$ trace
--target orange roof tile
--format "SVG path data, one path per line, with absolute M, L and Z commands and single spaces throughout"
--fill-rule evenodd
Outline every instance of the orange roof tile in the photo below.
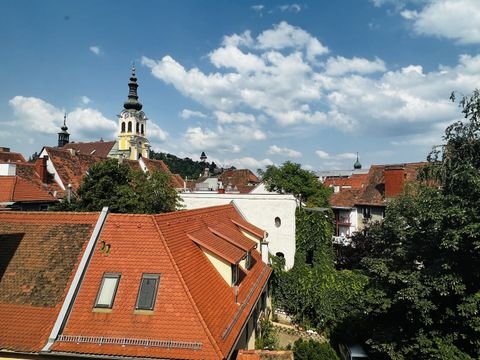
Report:
M 95 142 L 77 142 L 79 143 L 73 142 L 65 145 L 60 149 L 72 149 L 76 150 L 79 154 L 94 155 L 99 157 L 106 158 L 112 149 L 115 144 L 115 141 L 97 141 Z
M 0 176 L 0 189 L 3 189 L 0 193 L 0 202 L 22 202 L 45 201 L 55 201 L 54 197 L 46 191 L 41 189 L 29 182 L 17 176 Z
M 241 228 L 262 239 L 265 237 L 265 231 L 246 221 L 243 218 L 239 217 L 239 218 L 232 220 L 232 222 Z
M 182 177 L 178 174 L 173 174 L 165 163 L 161 160 L 150 159 L 146 158 L 142 158 L 143 161 L 149 172 L 158 171 L 163 172 L 169 175 L 170 176 L 170 180 L 173 186 L 177 189 L 183 188 L 184 186 L 184 182 Z
M 250 239 L 244 236 L 241 232 L 236 229 L 232 229 L 232 228 L 221 223 L 212 225 L 208 228 L 211 232 L 220 237 L 239 247 L 245 251 L 249 251 L 253 249 L 256 245 L 256 243 Z
M 81 184 L 83 178 L 90 167 L 99 162 L 104 160 L 103 158 L 96 156 L 84 154 L 73 154 L 70 151 L 56 148 L 46 147 L 43 149 L 45 149 L 62 182 L 65 187 L 70 183 L 72 186 L 72 190 L 76 192 Z
M 21 153 L 12 152 L 8 151 L 0 151 L 0 162 L 27 162 Z
M 245 257 L 246 253 L 236 246 L 232 244 L 228 241 L 225 241 L 214 234 L 210 230 L 206 229 L 201 229 L 194 232 L 186 234 L 191 239 L 197 244 L 212 252 L 218 256 L 226 260 L 232 264 L 237 264 Z
M 68 288 L 75 272 L 84 247 L 98 218 L 98 214 L 84 213 L 7 212 L 0 213 L 0 318 L 2 322 L 0 329 L 0 349 L 24 352 L 39 352 L 46 342 L 55 321 Z
M 225 188 L 230 185 L 235 188 L 241 193 L 248 193 L 253 190 L 254 186 L 260 183 L 260 181 L 256 175 L 252 171 L 248 169 L 231 169 L 223 172 L 219 177 L 219 179 L 223 184 Z

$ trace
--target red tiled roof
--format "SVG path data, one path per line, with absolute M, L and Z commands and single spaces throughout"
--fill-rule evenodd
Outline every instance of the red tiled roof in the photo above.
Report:
M 75 193 L 78 189 L 84 176 L 91 166 L 104 160 L 103 158 L 96 156 L 79 153 L 80 154 L 72 154 L 70 151 L 56 148 L 46 147 L 45 149 L 57 172 L 65 188 L 68 184 L 72 184 L 72 189 Z
M 234 222 L 245 222 L 232 204 L 226 205 L 159 215 L 155 216 L 156 220 L 189 291 L 216 344 L 220 347 L 223 357 L 227 357 L 235 342 L 236 338 L 267 281 L 271 271 L 269 267 L 262 262 L 258 250 L 252 253 L 254 265 L 244 276 L 238 287 L 238 298 L 236 303 L 234 289 L 227 284 L 213 267 L 201 250 L 193 241 L 184 241 L 188 233 L 216 224 L 220 221 L 233 229 L 238 229 Z
M 22 352 L 39 352 L 46 343 L 76 269 L 84 247 L 98 218 L 98 214 L 84 213 L 7 212 L 0 213 L 0 318 L 2 322 L 0 329 L 0 349 Z
M 82 343 L 63 341 L 56 341 L 52 348 L 53 352 L 101 355 L 120 357 L 189 358 L 194 359 L 227 358 L 246 320 L 265 285 L 271 269 L 261 261 L 259 253 L 255 251 L 253 266 L 243 277 L 238 289 L 238 298 L 235 300 L 235 290 L 226 283 L 200 248 L 188 235 L 206 229 L 212 224 L 220 222 L 236 228 L 231 219 L 241 218 L 232 205 L 158 215 L 133 215 L 109 214 L 99 239 L 111 246 L 108 256 L 101 251 L 101 243 L 97 244 L 87 272 L 63 331 L 63 335 L 97 337 L 112 339 L 142 339 L 171 341 L 172 346 L 143 346 L 115 344 Z M 160 274 L 160 283 L 154 310 L 150 312 L 134 312 L 141 276 L 145 273 Z M 102 277 L 105 272 L 118 272 L 121 276 L 112 310 L 105 312 L 92 311 Z M 179 348 L 178 344 L 196 344 L 196 348 Z
M 338 186 L 342 187 L 349 186 L 353 189 L 358 189 L 364 187 L 368 179 L 368 174 L 353 174 L 348 177 L 330 177 L 325 180 L 323 184 L 328 187 L 333 186 Z
M 58 184 L 52 179 L 47 179 L 47 183 L 42 182 L 39 175 L 36 170 L 35 164 L 31 163 L 16 163 L 16 174 L 23 179 L 33 184 L 38 188 L 46 191 L 52 194 L 55 194 L 55 198 L 63 197 L 64 192 Z
M 372 165 L 369 170 L 366 181 L 361 188 L 341 189 L 340 192 L 332 194 L 330 200 L 331 207 L 352 207 L 356 205 L 386 206 L 385 189 L 385 179 L 384 174 L 386 169 L 395 169 L 401 171 L 402 182 L 394 184 L 397 195 L 403 189 L 404 183 L 416 181 L 418 170 L 427 164 L 424 162 L 418 162 L 416 163 L 407 163 L 395 165 Z
M 112 149 L 115 144 L 115 141 L 97 141 L 95 142 L 87 142 L 69 143 L 63 146 L 62 149 L 75 149 L 79 154 L 93 155 L 104 158 L 106 158 Z
M 149 172 L 158 171 L 163 172 L 169 175 L 170 176 L 170 180 L 173 186 L 177 189 L 183 188 L 184 186 L 184 182 L 180 175 L 171 173 L 171 172 L 167 165 L 161 160 L 142 158 L 143 161 Z
M 6 152 L 4 151 L 0 151 L 0 162 L 26 162 L 26 161 L 22 154 L 14 152 L 9 152 L 11 151 Z
M 219 177 L 219 179 L 223 184 L 225 188 L 230 185 L 237 188 L 240 193 L 248 193 L 253 189 L 256 184 L 260 183 L 260 181 L 256 175 L 248 169 L 235 169 L 233 170 L 227 170 L 222 173 Z
M 239 217 L 236 219 L 232 220 L 233 223 L 237 225 L 241 228 L 249 232 L 258 237 L 263 239 L 265 236 L 265 231 L 246 221 L 243 218 Z
M 41 189 L 29 182 L 17 176 L 0 176 L 0 189 L 3 189 L 0 192 L 0 202 L 21 202 L 44 201 L 55 201 L 54 197 L 46 191 Z
M 225 225 L 221 223 L 212 225 L 208 228 L 211 232 L 218 236 L 239 247 L 245 251 L 249 251 L 253 249 L 256 245 L 254 241 L 245 237 L 242 233 L 237 230 Z
M 194 232 L 187 234 L 189 238 L 193 240 L 197 244 L 210 251 L 232 264 L 238 264 L 246 254 L 238 247 L 232 244 L 228 241 L 223 241 L 211 231 L 207 229 L 201 229 Z

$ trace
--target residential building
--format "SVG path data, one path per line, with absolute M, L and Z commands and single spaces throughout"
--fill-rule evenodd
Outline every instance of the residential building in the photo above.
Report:
M 361 231 L 367 223 L 383 219 L 385 215 L 385 210 L 389 200 L 401 194 L 406 184 L 416 181 L 419 169 L 426 165 L 425 161 L 416 163 L 408 163 L 384 165 L 372 165 L 366 174 L 353 171 L 349 176 L 347 172 L 337 172 L 323 177 L 323 183 L 327 186 L 332 187 L 334 191 L 330 199 L 330 203 L 335 214 L 335 241 L 341 243 L 348 242 L 348 237 L 357 231 Z
M 101 213 L 0 213 L 0 319 L 0 358 L 68 358 L 72 357 L 111 358 L 232 359 L 239 349 L 253 349 L 258 319 L 264 314 L 267 301 L 267 282 L 272 270 L 264 261 L 268 250 L 265 240 L 266 232 L 247 222 L 232 205 L 157 215 L 109 214 L 105 208 Z
M 255 193 L 244 194 L 229 192 L 214 191 L 204 192 L 184 192 L 180 194 L 186 209 L 195 209 L 223 204 L 233 204 L 247 221 L 265 230 L 268 234 L 269 249 L 272 254 L 280 256 L 285 259 L 285 267 L 289 269 L 294 266 L 295 250 L 295 213 L 297 205 L 295 197 L 289 194 L 279 194 L 265 191 L 263 192 L 257 189 Z

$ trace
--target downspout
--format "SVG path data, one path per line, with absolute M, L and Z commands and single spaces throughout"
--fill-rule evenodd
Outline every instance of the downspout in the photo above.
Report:
M 88 242 L 74 277 L 57 318 L 47 342 L 41 351 L 42 352 L 50 352 L 50 348 L 54 343 L 59 333 L 62 329 L 66 321 L 68 315 L 73 305 L 74 300 L 79 289 L 82 280 L 91 258 L 95 246 L 108 214 L 108 207 L 104 207 L 101 212 L 91 236 Z

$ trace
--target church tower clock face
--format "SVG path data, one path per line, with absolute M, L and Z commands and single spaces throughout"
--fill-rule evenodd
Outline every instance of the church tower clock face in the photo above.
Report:
M 119 135 L 118 147 L 119 155 L 132 160 L 136 160 L 140 156 L 148 158 L 150 145 L 148 140 L 146 137 L 146 121 L 148 119 L 144 112 L 141 110 L 143 106 L 138 100 L 137 87 L 138 89 L 137 79 L 135 73 L 135 69 L 133 66 L 131 76 L 128 84 L 129 88 L 128 98 L 124 103 L 124 108 L 118 117 L 119 117 Z

